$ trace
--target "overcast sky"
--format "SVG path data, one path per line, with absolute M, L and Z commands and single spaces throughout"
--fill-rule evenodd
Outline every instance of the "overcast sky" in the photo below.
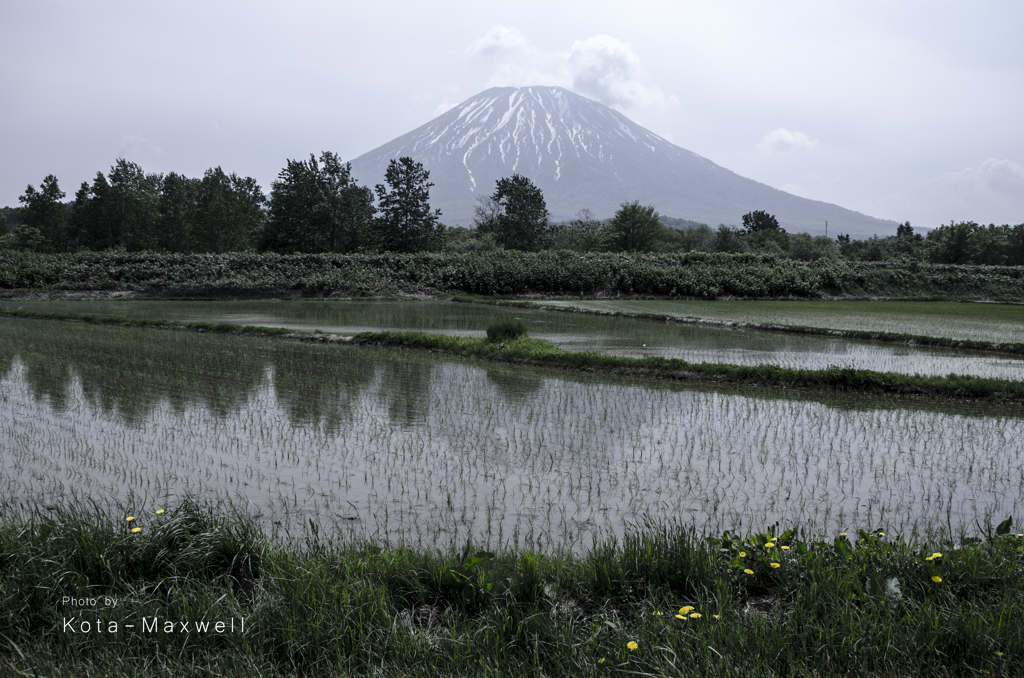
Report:
M 0 136 L 0 205 L 15 205 L 26 187 L 54 173 L 70 199 L 81 183 L 125 156 L 148 171 L 200 176 L 210 166 L 257 178 L 266 191 L 286 161 L 330 149 L 348 160 L 400 136 L 489 86 L 561 85 L 613 107 L 661 136 L 744 176 L 808 198 L 831 202 L 878 217 L 930 227 L 958 220 L 1017 224 L 1024 221 L 1024 9 L 1020 1 L 696 2 L 603 1 L 486 3 L 477 1 L 339 2 L 53 2 L 34 0 L 0 5 L 2 97 Z

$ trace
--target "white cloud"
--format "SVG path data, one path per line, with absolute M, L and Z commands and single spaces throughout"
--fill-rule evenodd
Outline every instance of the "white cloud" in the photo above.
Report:
M 1009 160 L 989 158 L 977 168 L 966 168 L 958 172 L 947 173 L 926 182 L 945 189 L 952 189 L 962 192 L 981 193 L 1024 194 L 1024 167 Z
M 679 103 L 674 97 L 668 97 L 656 86 L 649 83 L 649 77 L 642 67 L 640 60 L 629 44 L 607 35 L 599 35 L 574 43 L 569 50 L 547 52 L 534 45 L 517 29 L 504 26 L 495 26 L 467 49 L 466 54 L 478 60 L 496 61 L 495 70 L 487 86 L 508 86 L 555 85 L 565 87 L 608 105 L 630 108 L 662 108 Z
M 898 216 L 914 214 L 922 226 L 934 227 L 952 221 L 975 221 L 979 223 L 1020 224 L 1024 213 L 1024 166 L 1007 159 L 989 158 L 976 167 L 968 167 L 958 171 L 945 173 L 922 180 L 900 192 L 882 198 L 880 202 L 890 213 Z
M 621 105 L 629 107 L 651 107 L 664 108 L 668 100 L 660 89 L 647 83 L 648 76 L 641 66 L 639 57 L 634 53 L 630 45 L 609 36 L 599 35 L 573 44 L 567 55 L 567 62 L 573 77 L 572 89 L 609 105 Z
M 445 98 L 435 109 L 433 113 L 434 117 L 438 116 L 450 110 L 458 104 L 452 102 Z
M 818 140 L 812 139 L 804 133 L 791 131 L 784 128 L 779 128 L 766 133 L 757 146 L 757 150 L 763 157 L 778 154 L 786 154 L 800 150 L 812 150 L 818 145 Z
M 467 53 L 472 56 L 482 56 L 487 57 L 513 55 L 535 50 L 524 35 L 517 28 L 498 25 L 493 27 L 482 37 L 477 40 L 467 49 Z

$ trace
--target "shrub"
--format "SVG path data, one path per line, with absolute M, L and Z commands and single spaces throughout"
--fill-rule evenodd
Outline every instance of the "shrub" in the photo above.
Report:
M 487 327 L 486 332 L 488 341 L 493 342 L 511 340 L 526 335 L 526 329 L 524 325 L 521 321 L 514 319 L 507 319 L 493 323 Z

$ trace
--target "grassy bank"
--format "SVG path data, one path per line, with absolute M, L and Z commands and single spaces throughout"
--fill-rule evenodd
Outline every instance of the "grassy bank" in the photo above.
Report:
M 493 361 L 554 367 L 578 371 L 598 371 L 698 383 L 715 383 L 776 388 L 810 389 L 960 400 L 990 399 L 1005 402 L 1024 402 L 1024 382 L 955 375 L 940 377 L 886 373 L 840 367 L 817 370 L 790 369 L 767 365 L 753 366 L 688 362 L 684 360 L 658 357 L 635 358 L 590 352 L 571 352 L 562 350 L 546 342 L 523 335 L 506 341 L 413 332 L 368 332 L 345 338 L 327 334 L 303 332 L 285 329 L 215 323 L 186 322 L 61 313 L 41 313 L 29 311 L 0 309 L 0 317 L 29 318 L 131 327 L 278 336 L 305 341 L 327 342 L 343 340 L 358 344 L 443 352 Z
M 219 255 L 183 255 L 144 253 L 85 253 L 48 255 L 14 252 L 0 252 L 0 289 L 94 290 L 127 291 L 180 296 L 253 296 L 287 294 L 317 296 L 398 293 L 463 293 L 481 295 L 510 295 L 530 293 L 553 295 L 636 295 L 712 299 L 723 296 L 754 298 L 852 296 L 1024 299 L 1024 267 L 955 266 L 899 262 L 884 265 L 837 262 L 797 262 L 770 255 L 686 253 L 682 254 L 633 254 L 499 251 L 461 254 L 297 255 L 238 253 Z
M 1020 326 L 1024 317 L 1024 308 L 1015 305 L 995 304 L 954 304 L 938 302 L 878 301 L 873 302 L 851 301 L 833 302 L 742 301 L 714 302 L 649 300 L 617 301 L 609 300 L 533 301 L 462 296 L 452 299 L 459 302 L 586 314 L 688 324 L 702 324 L 787 333 L 835 337 L 919 346 L 941 347 L 1024 355 L 1024 343 L 929 334 L 900 332 L 842 326 L 842 315 L 853 305 L 859 306 L 863 313 L 870 313 L 875 321 L 887 317 L 893 319 L 893 324 L 914 325 L 909 315 L 924 306 L 930 310 L 942 305 L 946 313 L 934 313 L 936 324 L 945 324 L 938 331 L 949 332 L 952 325 L 969 325 L 976 335 L 986 333 L 987 325 L 974 322 L 978 309 L 1002 311 L 1002 323 Z M 790 321 L 795 304 L 819 307 L 829 317 L 821 319 L 830 326 L 809 326 Z M 947 312 L 949 306 L 956 306 L 959 313 Z M 1006 332 L 992 331 L 988 335 L 993 336 Z M 800 317 L 805 319 L 811 314 L 801 313 Z
M 678 359 L 657 357 L 633 358 L 589 352 L 566 352 L 538 339 L 522 337 L 504 342 L 491 342 L 486 339 L 419 333 L 374 332 L 355 335 L 352 340 L 356 343 L 447 352 L 451 354 L 511 362 L 559 367 L 576 370 L 601 371 L 638 374 L 650 377 L 697 382 L 728 383 L 783 388 L 849 391 L 906 396 L 923 396 L 953 399 L 997 399 L 1003 401 L 1024 401 L 1024 382 L 953 375 L 938 377 L 877 372 L 846 368 L 828 368 L 821 370 L 797 370 L 765 365 L 755 367 L 725 364 L 691 363 Z
M 622 542 L 602 544 L 584 556 L 478 551 L 468 544 L 458 552 L 416 552 L 386 544 L 334 542 L 311 524 L 304 548 L 287 548 L 266 540 L 251 518 L 187 502 L 175 507 L 133 506 L 113 516 L 79 506 L 42 509 L 28 518 L 6 518 L 0 524 L 0 665 L 7 675 L 77 676 L 81 675 L 374 676 L 822 675 L 921 676 L 1024 675 L 1024 538 L 1004 524 L 975 539 L 941 537 L 905 538 L 874 526 L 859 534 L 811 535 L 770 529 L 763 534 L 706 538 L 680 526 L 637 526 Z
M 66 313 L 50 313 L 27 311 L 16 309 L 0 309 L 0 317 L 22 318 L 78 322 L 99 325 L 164 329 L 180 329 L 204 332 L 263 335 L 289 335 L 295 333 L 292 330 L 258 326 L 246 326 L 227 323 L 188 322 L 151 319 L 142 319 L 102 315 Z

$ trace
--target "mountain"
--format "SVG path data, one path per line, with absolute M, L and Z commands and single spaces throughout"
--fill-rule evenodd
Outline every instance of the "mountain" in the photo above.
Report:
M 662 215 L 705 223 L 739 225 L 741 214 L 760 209 L 775 215 L 783 227 L 792 232 L 822 233 L 827 220 L 830 234 L 849 233 L 858 238 L 895 233 L 896 223 L 867 216 L 829 203 L 805 199 L 740 176 L 649 131 L 607 106 L 559 87 L 492 88 L 474 96 L 422 126 L 351 161 L 355 179 L 370 186 L 381 183 L 390 159 L 408 156 L 421 163 L 430 173 L 432 206 L 442 209 L 442 221 L 450 225 L 471 225 L 477 198 L 493 194 L 496 180 L 517 173 L 528 177 L 543 191 L 552 221 L 570 221 L 585 207 L 600 219 L 612 216 L 622 202 L 636 200 L 655 207 Z

